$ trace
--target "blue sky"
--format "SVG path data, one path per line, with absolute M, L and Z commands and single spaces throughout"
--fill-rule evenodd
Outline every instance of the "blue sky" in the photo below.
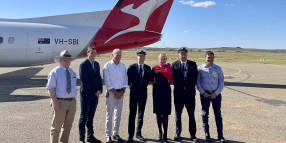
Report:
M 192 48 L 236 47 L 264 49 L 286 49 L 286 0 L 174 0 L 174 2 L 163 30 L 163 36 L 162 40 L 152 45 L 158 47 L 173 47 L 175 48 L 185 46 Z M 25 18 L 67 14 L 112 9 L 117 0 L 32 0 L 0 0 L 0 18 Z

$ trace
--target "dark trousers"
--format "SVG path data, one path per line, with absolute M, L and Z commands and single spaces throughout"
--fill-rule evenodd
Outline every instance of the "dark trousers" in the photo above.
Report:
M 137 125 L 136 134 L 140 134 L 141 136 L 141 131 L 143 124 L 143 120 L 144 116 L 145 108 L 147 97 L 147 91 L 140 92 L 136 92 L 136 94 L 135 94 L 131 91 L 129 107 L 130 111 L 129 118 L 128 127 L 129 139 L 132 139 L 134 135 L 135 125 L 135 121 L 137 109 L 137 105 L 138 107 L 138 114 Z M 132 90 L 134 90 L 133 88 Z
M 82 95 L 80 99 L 81 105 L 81 112 L 79 122 L 79 138 L 80 140 L 84 140 L 85 138 L 85 125 L 87 128 L 87 138 L 93 138 L 94 136 L 93 137 L 94 132 L 93 127 L 93 120 L 97 106 L 98 102 L 98 97 L 96 96 L 88 98 L 82 97 Z
M 182 95 L 181 95 L 178 97 L 174 97 L 175 109 L 175 113 L 176 113 L 175 117 L 176 121 L 176 135 L 179 136 L 180 136 L 182 130 L 182 126 L 181 117 L 184 106 L 186 107 L 189 118 L 189 131 L 191 136 L 194 137 L 196 136 L 196 124 L 194 112 L 195 110 L 195 96 L 187 96 L 187 92 L 185 91 L 183 91 Z
M 223 137 L 223 128 L 221 112 L 221 102 L 222 98 L 220 93 L 215 99 L 211 99 L 203 97 L 202 95 L 200 96 L 201 100 L 202 110 L 202 116 L 203 126 L 205 133 L 209 133 L 209 129 L 208 118 L 209 112 L 210 102 L 212 102 L 213 111 L 214 111 L 215 118 L 217 129 L 218 137 Z
M 167 139 L 168 123 L 168 115 L 164 115 L 156 114 L 157 123 L 159 132 L 159 138 L 162 139 L 162 124 L 163 126 L 164 131 L 163 135 L 163 139 L 166 143 Z

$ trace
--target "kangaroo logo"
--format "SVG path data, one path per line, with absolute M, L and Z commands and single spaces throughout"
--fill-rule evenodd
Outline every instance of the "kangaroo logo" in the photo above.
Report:
M 134 31 L 144 31 L 149 17 L 155 10 L 166 2 L 168 1 L 166 0 L 149 0 L 141 5 L 135 9 L 133 8 L 134 4 L 131 4 L 126 6 L 121 9 L 122 12 L 132 15 L 138 18 L 139 20 L 139 24 L 135 26 L 129 28 L 125 30 L 123 30 L 115 34 L 106 41 L 105 44 L 109 42 L 111 40 L 123 34 Z

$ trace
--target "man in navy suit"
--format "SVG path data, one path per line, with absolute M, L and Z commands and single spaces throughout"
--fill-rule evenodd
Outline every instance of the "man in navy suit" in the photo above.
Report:
M 175 115 L 176 119 L 176 133 L 174 138 L 175 142 L 180 140 L 180 135 L 182 130 L 182 126 L 181 117 L 184 106 L 186 107 L 189 118 L 189 130 L 191 138 L 192 141 L 196 141 L 196 123 L 194 114 L 195 108 L 195 99 L 196 91 L 195 86 L 197 81 L 198 73 L 196 62 L 191 61 L 187 59 L 188 54 L 188 50 L 186 48 L 182 47 L 182 48 L 177 49 L 178 53 L 179 60 L 173 63 L 172 66 L 173 72 L 174 94 Z
M 81 81 L 80 96 L 81 108 L 81 112 L 79 122 L 79 137 L 80 143 L 85 143 L 85 125 L 87 128 L 87 142 L 97 143 L 101 143 L 101 141 L 100 141 L 94 137 L 93 122 L 94 115 L 97 107 L 99 95 L 102 93 L 102 79 L 100 73 L 100 68 L 99 63 L 94 60 L 96 56 L 96 49 L 93 47 L 88 47 L 88 49 L 87 54 L 88 58 L 80 64 L 79 73 Z
M 129 119 L 128 130 L 129 135 L 128 139 L 125 143 L 132 143 L 135 130 L 135 121 L 137 109 L 138 106 L 138 117 L 137 121 L 136 138 L 137 138 L 142 141 L 145 141 L 144 137 L 142 136 L 141 131 L 143 124 L 143 120 L 145 108 L 147 97 L 147 87 L 151 78 L 151 69 L 149 65 L 144 64 L 145 58 L 146 53 L 145 50 L 140 49 L 136 52 L 138 59 L 138 63 L 133 63 L 135 64 L 130 65 L 127 71 L 128 79 L 128 84 L 130 88 L 130 101 L 129 105 L 130 109 Z

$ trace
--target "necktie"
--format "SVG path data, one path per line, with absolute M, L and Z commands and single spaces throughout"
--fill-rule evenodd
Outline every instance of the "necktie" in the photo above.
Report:
M 140 76 L 142 80 L 143 78 L 143 69 L 141 64 L 140 66 Z
M 186 71 L 185 70 L 185 63 L 182 63 L 182 72 Z
M 70 93 L 71 91 L 71 78 L 69 70 L 67 68 L 66 72 L 67 82 L 67 92 Z
M 186 70 L 185 63 L 183 63 L 182 69 L 183 75 L 184 73 L 184 77 L 186 77 Z

